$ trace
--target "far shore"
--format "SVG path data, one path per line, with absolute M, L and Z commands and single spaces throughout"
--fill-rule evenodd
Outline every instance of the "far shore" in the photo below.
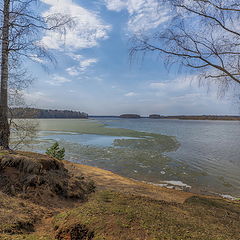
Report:
M 47 109 L 27 108 L 12 108 L 10 117 L 17 119 L 77 119 L 100 118 L 111 118 L 134 119 L 146 118 L 153 119 L 168 119 L 191 120 L 212 120 L 235 121 L 240 121 L 240 115 L 215 115 L 211 114 L 211 115 L 207 114 L 189 115 L 184 114 L 180 115 L 164 115 L 164 113 L 155 113 L 143 116 L 139 114 L 133 113 L 124 113 L 120 115 L 90 115 L 84 112 L 68 110 L 57 110 Z
M 130 118 L 124 118 L 127 119 L 144 119 L 163 120 L 183 120 L 208 121 L 240 121 L 240 116 L 162 116 L 158 118 L 153 118 L 141 116 L 137 118 L 128 117 Z M 99 118 L 117 118 L 122 119 L 118 116 L 89 116 L 86 118 L 57 118 L 59 117 L 53 118 L 39 118 L 33 117 L 35 118 L 28 117 L 24 117 L 12 118 L 15 119 L 35 119 L 39 120 L 43 119 L 52 120 L 59 119 L 59 120 L 63 119 L 76 120 L 85 120 Z
M 166 116 L 160 115 L 151 117 L 151 115 L 149 116 L 139 116 L 141 115 L 133 116 L 127 116 L 123 117 L 119 116 L 91 116 L 90 114 L 89 118 L 116 118 L 135 119 L 143 118 L 152 119 L 170 119 L 189 120 L 214 120 L 233 121 L 240 121 L 240 116 L 236 116 L 228 115 L 224 116 L 216 115 L 182 115 Z M 129 115 L 131 115 L 130 113 Z

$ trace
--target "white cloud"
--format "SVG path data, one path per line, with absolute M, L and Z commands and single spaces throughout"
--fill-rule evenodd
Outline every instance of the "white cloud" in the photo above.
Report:
M 92 58 L 84 59 L 84 57 L 80 55 L 77 55 L 78 57 L 75 56 L 72 58 L 78 61 L 79 61 L 79 65 L 77 66 L 73 66 L 66 69 L 66 72 L 71 76 L 77 76 L 86 72 L 86 70 L 94 64 L 98 62 L 98 59 L 94 58 Z
M 128 1 L 124 0 L 126 1 L 122 0 L 105 0 L 106 5 L 109 10 L 116 11 L 120 11 L 128 7 Z
M 165 92 L 163 91 L 172 92 L 179 92 L 183 90 L 186 90 L 194 86 L 194 87 L 198 88 L 198 84 L 197 75 L 190 75 L 186 76 L 180 76 L 175 79 L 167 81 L 161 82 L 153 82 L 149 84 L 149 87 L 152 89 L 156 89 L 154 90 Z
M 217 101 L 217 88 L 213 88 L 206 93 L 206 89 L 199 87 L 199 81 L 197 75 L 188 75 L 184 76 L 179 76 L 172 80 L 160 82 L 153 82 L 148 85 L 150 91 L 147 96 L 151 96 L 152 100 L 152 109 L 159 109 L 158 113 L 171 114 L 221 114 L 225 111 L 229 111 L 229 103 L 225 98 L 225 101 L 221 101 L 221 103 Z
M 66 54 L 74 60 L 77 61 L 79 61 L 84 58 L 83 55 L 77 54 L 70 52 Z
M 153 82 L 152 84 L 151 82 L 149 86 L 152 88 L 156 89 L 160 89 L 165 88 L 166 84 L 167 83 L 161 82 Z
M 43 16 L 47 16 L 58 13 L 62 14 L 66 14 L 74 19 L 75 25 L 73 29 L 68 30 L 66 34 L 63 37 L 60 33 L 54 32 L 48 32 L 47 31 L 41 42 L 49 48 L 61 50 L 60 49 L 64 46 L 69 49 L 73 50 L 75 49 L 90 48 L 97 45 L 99 40 L 103 40 L 108 37 L 108 33 L 111 29 L 111 26 L 104 23 L 101 19 L 96 12 L 93 12 L 84 8 L 70 0 L 61 0 L 61 4 L 59 0 L 40 0 L 45 4 L 49 5 L 49 9 L 43 13 Z
M 44 105 L 45 104 L 54 103 L 55 101 L 51 98 L 49 97 L 44 93 L 40 91 L 35 91 L 28 93 L 30 92 L 23 91 L 23 94 L 24 98 L 28 104 L 34 104 L 34 105 L 39 103 L 39 102 Z
M 77 91 L 76 90 L 72 90 L 72 89 L 67 92 L 72 93 L 77 93 Z
M 93 64 L 98 62 L 98 60 L 94 58 L 89 58 L 91 59 L 86 59 L 80 62 L 80 68 L 83 72 L 84 71 Z
M 116 11 L 120 11 L 124 9 L 128 11 L 129 15 L 128 28 L 129 31 L 136 34 L 141 32 L 143 31 L 147 31 L 153 29 L 157 27 L 161 24 L 169 20 L 170 17 L 169 12 L 166 8 L 160 6 L 158 0 L 105 0 L 106 6 L 109 10 Z
M 98 82 L 102 82 L 103 80 L 103 78 L 101 77 L 95 76 L 93 79 Z
M 39 91 L 35 92 L 29 93 L 26 92 L 23 92 L 24 95 L 27 100 L 38 100 L 40 98 L 41 99 L 46 96 L 45 95 L 43 92 Z
M 66 72 L 71 76 L 77 76 L 81 73 L 79 73 L 79 69 L 75 66 L 71 67 L 70 67 L 66 69 Z
M 79 61 L 79 65 L 77 66 L 73 66 L 66 69 L 66 71 L 70 76 L 75 77 L 86 72 L 86 70 L 94 64 L 98 62 L 98 59 L 94 58 L 89 58 L 83 59 L 85 58 L 81 55 L 77 55 L 77 57 L 75 56 L 72 58 L 75 59 L 77 61 Z
M 34 61 L 38 63 L 44 63 L 45 61 L 37 56 L 38 55 L 34 54 L 29 57 Z
M 124 95 L 124 96 L 128 97 L 132 97 L 138 95 L 134 92 L 129 92 Z
M 60 86 L 64 84 L 65 83 L 70 82 L 72 81 L 64 77 L 56 75 L 53 75 L 51 79 L 46 81 L 48 83 L 51 85 L 56 86 Z

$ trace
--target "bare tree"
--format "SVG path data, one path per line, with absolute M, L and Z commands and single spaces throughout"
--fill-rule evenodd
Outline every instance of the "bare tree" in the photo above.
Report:
M 240 15 L 240 5 L 239 0 L 159 0 L 161 6 L 165 6 L 169 11 L 170 20 L 164 24 L 153 34 L 149 36 L 137 35 L 132 39 L 132 47 L 129 54 L 132 56 L 139 52 L 147 53 L 150 52 L 155 52 L 164 56 L 167 63 L 174 63 L 181 64 L 185 67 L 198 73 L 201 80 L 204 80 L 210 83 L 214 82 L 218 84 L 220 92 L 223 93 L 231 86 L 239 86 L 240 82 L 240 29 L 239 25 Z
M 0 148 L 7 149 L 9 148 L 9 141 L 10 131 L 8 119 L 8 98 L 10 62 L 11 62 L 13 67 L 16 62 L 20 63 L 23 58 L 37 59 L 46 58 L 51 61 L 54 59 L 48 54 L 47 48 L 39 41 L 43 31 L 57 31 L 64 34 L 67 28 L 73 26 L 73 20 L 66 15 L 56 14 L 44 17 L 34 9 L 37 9 L 37 0 L 3 0 L 0 4 L 1 34 L 1 77 L 0 100 Z
M 39 124 L 37 120 L 35 119 L 12 119 L 11 117 L 10 121 L 11 131 L 11 149 L 15 149 L 14 150 L 23 148 L 22 147 L 23 144 L 25 147 L 31 145 L 36 138 L 38 131 Z M 21 113 L 24 114 L 24 112 Z
M 8 116 L 10 131 L 11 132 L 10 137 L 10 143 L 11 149 L 15 150 L 21 148 L 24 143 L 24 147 L 25 146 L 32 143 L 34 139 L 37 135 L 38 129 L 38 122 L 36 118 L 36 111 L 32 110 L 31 112 L 27 111 L 27 105 L 25 101 L 23 91 L 33 82 L 34 78 L 30 75 L 26 69 L 25 69 L 15 61 L 14 65 L 10 63 L 9 76 L 9 80 L 8 103 L 9 106 L 8 111 Z M 18 110 L 18 113 L 16 117 L 16 110 Z

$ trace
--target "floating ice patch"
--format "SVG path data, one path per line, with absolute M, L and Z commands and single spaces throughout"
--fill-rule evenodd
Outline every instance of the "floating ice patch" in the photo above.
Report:
M 239 199 L 230 195 L 226 195 L 222 194 L 224 195 L 220 194 L 221 197 L 231 200 L 237 200 Z
M 139 167 L 144 168 L 149 168 L 151 166 L 146 166 L 140 163 L 139 166 Z
M 180 181 L 164 181 L 162 182 L 168 185 L 176 186 L 184 188 L 191 188 L 191 186 L 184 183 Z
M 167 184 L 153 184 L 155 185 L 163 187 L 167 187 L 169 185 Z
M 184 183 L 180 181 L 164 181 L 161 183 L 155 183 L 143 181 L 142 182 L 153 185 L 167 188 L 171 189 L 182 190 L 190 189 L 191 187 L 191 186 Z

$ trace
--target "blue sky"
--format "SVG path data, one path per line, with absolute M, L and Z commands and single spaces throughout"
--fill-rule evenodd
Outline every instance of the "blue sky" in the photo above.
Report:
M 177 70 L 179 66 L 174 66 L 169 72 L 165 69 L 163 60 L 155 55 L 147 55 L 142 62 L 141 56 L 130 65 L 129 52 L 129 38 L 140 32 L 148 33 L 162 27 L 169 17 L 166 10 L 157 11 L 157 0 L 47 0 L 41 0 L 44 10 L 42 14 L 46 16 L 53 13 L 66 13 L 74 17 L 77 24 L 74 29 L 68 32 L 65 36 L 61 36 L 57 33 L 44 33 L 42 41 L 54 55 L 57 61 L 57 66 L 51 66 L 46 72 L 38 63 L 29 63 L 29 68 L 37 79 L 34 83 L 25 93 L 26 102 L 34 107 L 58 109 L 69 109 L 82 111 L 96 115 L 116 115 L 124 113 L 134 113 L 145 115 L 156 113 L 168 115 L 181 114 L 238 114 L 239 110 L 229 96 L 222 99 L 217 99 L 217 92 L 214 86 L 208 91 L 205 87 L 199 88 L 195 74 Z

